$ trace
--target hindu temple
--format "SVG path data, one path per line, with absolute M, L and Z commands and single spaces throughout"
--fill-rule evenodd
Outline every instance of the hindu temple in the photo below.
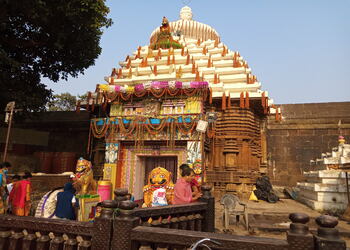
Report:
M 137 201 L 143 198 L 142 188 L 147 182 L 148 173 L 156 167 L 162 166 L 171 172 L 174 183 L 179 175 L 178 166 L 183 163 L 188 163 L 194 168 L 198 181 L 212 184 L 216 193 L 224 192 L 249 193 L 258 176 L 266 172 L 267 160 L 266 131 L 265 120 L 268 115 L 273 114 L 277 120 L 281 119 L 280 109 L 274 106 L 266 91 L 261 90 L 261 84 L 239 52 L 232 50 L 221 41 L 221 37 L 214 28 L 194 20 L 191 8 L 186 6 L 181 9 L 179 20 L 171 22 L 164 16 L 160 27 L 153 30 L 150 37 L 150 43 L 137 48 L 113 69 L 111 75 L 104 78 L 105 84 L 97 84 L 95 92 L 89 94 L 86 104 L 80 105 L 91 112 L 90 134 L 88 150 L 94 160 L 96 175 L 112 183 L 113 189 L 120 187 L 127 188 Z

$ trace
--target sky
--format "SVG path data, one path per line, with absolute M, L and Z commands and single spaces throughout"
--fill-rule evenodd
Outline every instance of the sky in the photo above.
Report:
M 151 32 L 161 24 L 162 17 L 166 16 L 170 21 L 178 21 L 180 9 L 186 5 L 192 8 L 194 20 L 210 25 L 219 33 L 221 40 L 230 50 L 237 51 L 248 63 L 253 73 L 262 84 L 262 90 L 266 90 L 275 103 L 280 104 L 350 101 L 350 0 L 283 0 L 247 0 L 243 1 L 229 0 L 147 0 L 130 0 L 124 1 L 110 0 L 105 3 L 110 9 L 109 17 L 113 20 L 114 24 L 103 33 L 100 44 L 102 52 L 96 60 L 94 65 L 86 70 L 84 75 L 55 83 L 43 78 L 43 82 L 57 94 L 67 92 L 77 96 L 95 90 L 96 84 L 105 83 L 104 77 L 110 75 L 113 68 L 119 68 L 118 62 L 123 60 L 140 46 L 148 45 Z

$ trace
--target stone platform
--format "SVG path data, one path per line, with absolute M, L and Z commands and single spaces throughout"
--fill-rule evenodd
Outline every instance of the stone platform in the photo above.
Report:
M 333 214 L 339 214 L 343 213 L 347 206 L 348 202 L 347 196 L 346 185 L 345 173 L 338 170 L 320 170 L 316 171 L 304 172 L 304 177 L 306 178 L 306 182 L 301 182 L 297 184 L 297 185 L 300 190 L 298 197 L 298 200 L 304 204 L 320 212 L 327 212 Z

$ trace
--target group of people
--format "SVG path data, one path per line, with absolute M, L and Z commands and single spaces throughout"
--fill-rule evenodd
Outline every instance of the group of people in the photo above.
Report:
M 11 178 L 8 177 L 8 171 L 11 167 L 11 163 L 7 162 L 0 163 L 0 214 L 4 214 L 8 213 L 20 216 L 28 216 L 30 212 L 31 206 L 31 201 L 30 197 L 31 191 L 31 184 L 30 179 L 32 176 L 30 172 L 26 172 L 21 178 L 19 175 L 15 175 Z
M 25 172 L 22 177 L 16 174 L 11 177 L 13 178 L 8 177 L 8 172 L 12 165 L 8 162 L 4 162 L 0 164 L 0 214 L 11 214 L 19 216 L 26 216 L 30 215 L 31 205 L 31 197 L 30 199 L 32 188 L 31 182 L 30 180 L 32 176 L 30 172 Z M 55 214 L 55 218 L 62 218 L 74 220 L 76 219 L 76 211 L 75 211 L 78 206 L 78 202 L 75 196 L 75 190 L 72 183 L 66 183 L 63 192 L 58 193 L 56 200 L 57 200 Z
M 1 197 L 0 202 L 0 214 L 4 214 L 8 213 L 20 216 L 27 216 L 30 214 L 31 204 L 30 196 L 32 187 L 30 180 L 32 176 L 30 172 L 25 172 L 24 176 L 15 175 L 10 178 L 8 176 L 8 171 L 11 166 L 11 164 L 7 162 L 0 163 L 0 193 Z M 173 204 L 186 204 L 195 201 L 202 196 L 202 195 L 199 189 L 199 184 L 195 178 L 195 174 L 192 168 L 190 168 L 188 164 L 183 164 L 179 167 L 181 176 L 177 181 L 174 188 L 174 197 Z M 55 218 L 61 218 L 73 220 L 76 220 L 77 209 L 79 205 L 78 199 L 75 198 L 75 190 L 72 183 L 66 183 L 64 187 L 64 191 L 57 194 L 56 201 Z
M 177 181 L 174 188 L 174 199 L 173 204 L 186 204 L 195 201 L 202 196 L 202 194 L 199 189 L 199 184 L 195 178 L 195 174 L 192 168 L 190 168 L 188 164 L 183 164 L 179 167 L 180 169 L 180 174 L 181 176 Z

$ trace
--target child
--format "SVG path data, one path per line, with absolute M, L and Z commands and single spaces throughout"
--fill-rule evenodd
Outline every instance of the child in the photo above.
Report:
M 198 181 L 194 178 L 193 178 L 190 184 L 191 184 L 192 195 L 193 197 L 198 195 L 200 192 L 199 185 Z M 191 173 L 192 171 L 193 176 L 195 175 L 194 170 L 190 168 L 188 164 L 182 164 L 182 166 L 181 164 L 179 168 L 180 170 L 180 174 L 182 177 L 182 173 L 184 169 L 190 169 Z

